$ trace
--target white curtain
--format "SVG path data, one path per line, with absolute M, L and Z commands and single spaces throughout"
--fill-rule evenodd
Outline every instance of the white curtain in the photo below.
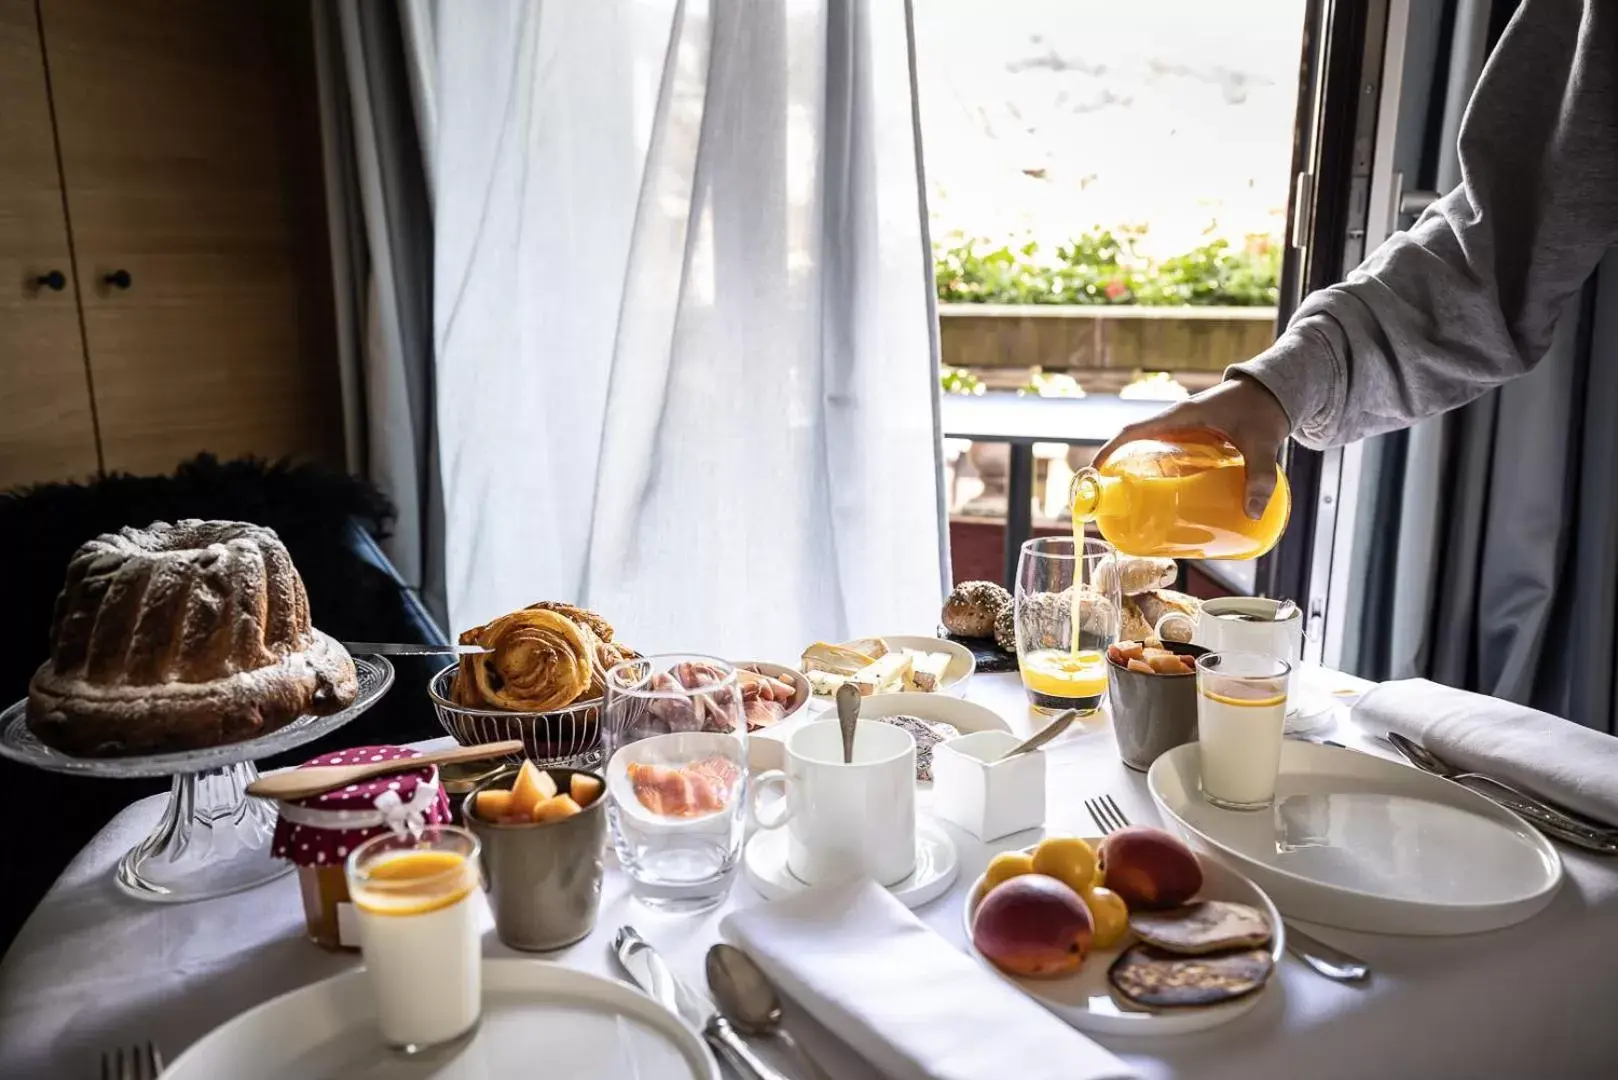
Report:
M 813 639 L 932 629 L 945 579 L 934 338 L 906 3 L 878 0 L 603 0 L 580 4 L 508 0 L 434 8 L 435 330 L 450 618 L 456 630 L 541 598 L 575 600 L 602 611 L 635 648 L 790 658 Z

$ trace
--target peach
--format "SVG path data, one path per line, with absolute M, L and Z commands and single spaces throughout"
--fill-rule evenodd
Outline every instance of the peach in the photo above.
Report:
M 982 901 L 974 917 L 972 933 L 975 946 L 989 960 L 1008 974 L 1044 978 L 1064 975 L 1079 970 L 1089 951 L 1094 933 L 1091 912 L 1076 892 L 1056 879 L 1035 873 L 1012 878 L 993 888 Z
M 1133 826 L 1107 836 L 1101 843 L 1099 857 L 1107 888 L 1120 896 L 1131 910 L 1175 907 L 1192 899 L 1202 886 L 1203 875 L 1197 857 L 1184 842 L 1162 830 L 1145 826 Z

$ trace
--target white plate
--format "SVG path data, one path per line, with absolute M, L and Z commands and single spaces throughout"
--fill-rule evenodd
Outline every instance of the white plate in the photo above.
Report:
M 721 1080 L 717 1064 L 696 1034 L 650 999 L 622 983 L 548 962 L 523 959 L 485 959 L 483 963 L 483 1017 L 474 1037 L 463 1045 L 407 1059 L 385 1048 L 376 1030 L 373 1000 L 364 969 L 347 972 L 278 997 L 227 1022 L 189 1048 L 163 1072 L 164 1080 L 278 1080 L 288 1077 L 317 1077 L 464 1080 L 541 1075 L 580 1080 L 634 1080 L 646 1077 L 700 1080 Z
M 1239 873 L 1208 858 L 1198 856 L 1205 877 L 1198 898 L 1243 903 L 1266 913 L 1273 931 L 1270 951 L 1275 968 L 1265 986 L 1239 999 L 1215 1006 L 1147 1012 L 1124 1007 L 1111 993 L 1108 972 L 1114 960 L 1136 940 L 1131 932 L 1112 949 L 1093 951 L 1076 974 L 1054 979 L 1031 979 L 1004 973 L 981 954 L 973 942 L 972 921 L 985 891 L 982 875 L 973 883 L 963 906 L 963 927 L 967 948 L 979 961 L 1078 1030 L 1103 1035 L 1173 1035 L 1205 1030 L 1232 1021 L 1253 1009 L 1277 981 L 1284 950 L 1284 925 L 1274 904 L 1260 888 Z M 1102 838 L 1085 838 L 1094 848 Z
M 1270 894 L 1289 917 L 1355 930 L 1414 935 L 1452 935 L 1504 928 L 1529 918 L 1549 904 L 1562 878 L 1561 859 L 1548 841 L 1518 818 L 1463 787 L 1373 755 L 1289 739 L 1283 747 L 1276 803 L 1266 811 L 1241 812 L 1218 809 L 1201 798 L 1199 744 L 1181 746 L 1159 757 L 1148 773 L 1148 786 L 1163 815 L 1196 846 L 1234 865 Z
M 954 842 L 941 825 L 927 815 L 918 815 L 916 844 L 917 850 L 916 868 L 911 875 L 889 888 L 890 893 L 908 908 L 917 908 L 944 894 L 954 882 L 959 870 L 958 855 Z M 791 872 L 787 865 L 788 829 L 784 827 L 770 830 L 759 829 L 746 843 L 743 858 L 744 876 L 754 891 L 767 900 L 782 899 L 810 888 Z
M 1010 726 L 1004 718 L 982 705 L 946 694 L 912 693 L 877 694 L 862 699 L 860 715 L 864 718 L 878 718 L 899 715 L 910 715 L 926 720 L 950 724 L 961 734 L 990 730 L 1011 732 Z M 754 771 L 785 768 L 784 742 L 799 725 L 820 718 L 834 718 L 831 711 L 809 709 L 799 714 L 793 719 L 750 734 L 748 741 L 749 768 Z

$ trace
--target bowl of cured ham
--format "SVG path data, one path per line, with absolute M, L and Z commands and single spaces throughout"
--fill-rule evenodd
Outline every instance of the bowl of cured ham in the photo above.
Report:
M 809 681 L 802 672 L 784 665 L 761 661 L 734 661 L 742 692 L 748 732 L 756 732 L 786 720 L 801 711 L 808 703 L 812 695 Z

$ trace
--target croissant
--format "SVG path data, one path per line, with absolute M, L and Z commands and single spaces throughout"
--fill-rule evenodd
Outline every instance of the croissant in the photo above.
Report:
M 598 641 L 590 630 L 552 610 L 530 608 L 500 617 L 483 626 L 462 633 L 460 643 L 483 645 L 491 652 L 463 657 L 452 692 L 458 703 L 521 712 L 543 712 L 568 706 L 583 696 L 591 687 Z

